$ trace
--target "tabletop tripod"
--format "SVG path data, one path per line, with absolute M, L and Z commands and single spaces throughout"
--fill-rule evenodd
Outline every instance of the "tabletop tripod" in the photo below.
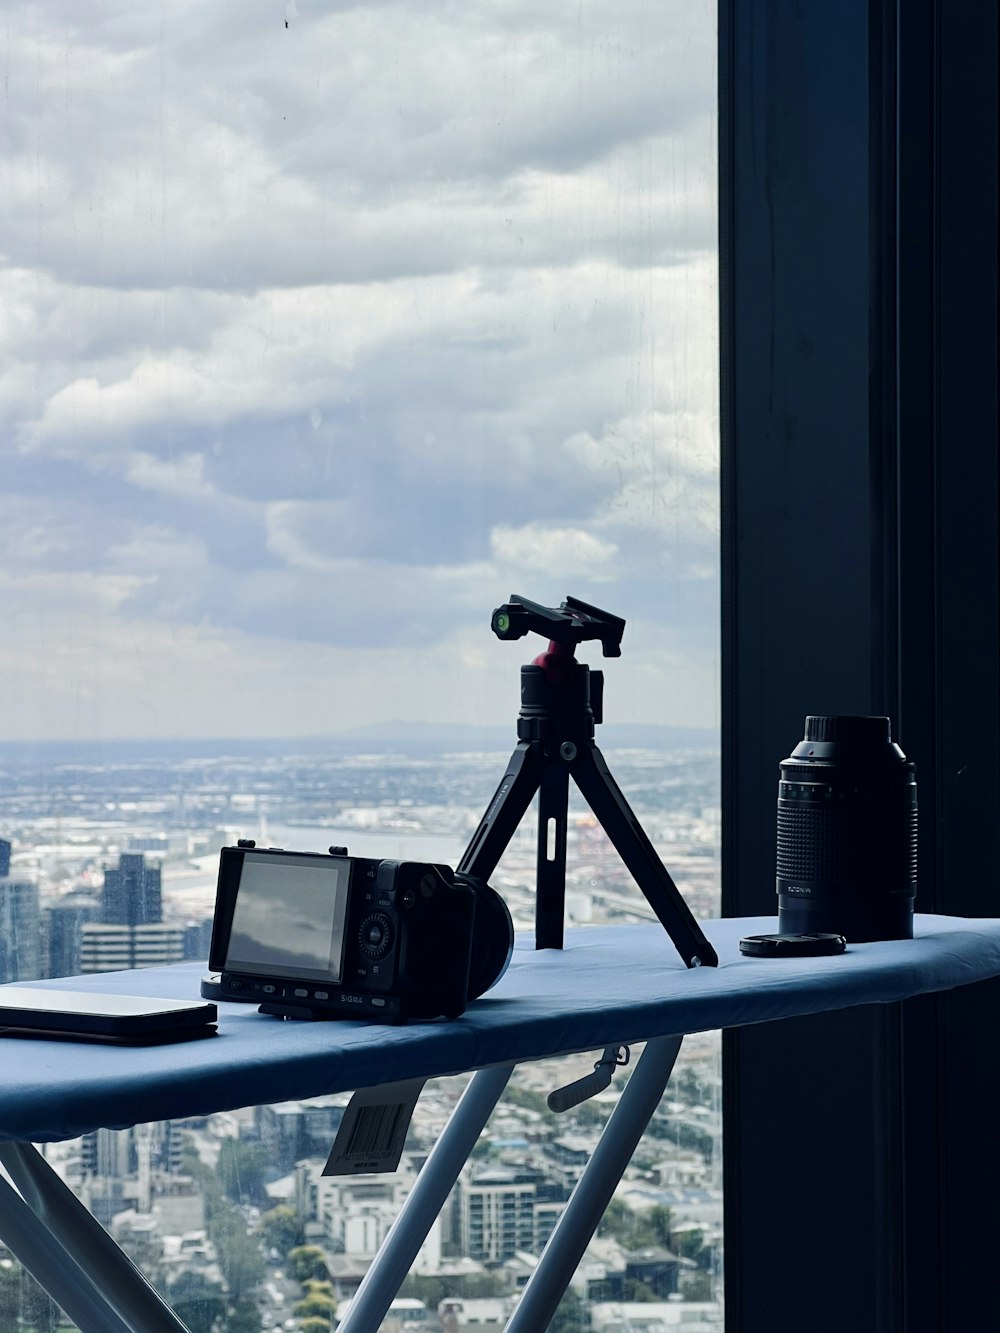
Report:
M 595 727 L 602 719 L 603 673 L 575 660 L 575 647 L 584 640 L 600 639 L 604 656 L 619 656 L 625 621 L 570 596 L 555 610 L 515 595 L 493 613 L 491 625 L 499 639 L 517 639 L 534 630 L 550 639 L 548 650 L 521 668 L 521 704 L 517 728 L 518 742 L 502 779 L 457 869 L 488 880 L 537 790 L 540 798 L 537 855 L 536 949 L 563 947 L 568 784 L 572 777 L 688 967 L 717 966 L 718 958 L 619 789 L 595 741 Z

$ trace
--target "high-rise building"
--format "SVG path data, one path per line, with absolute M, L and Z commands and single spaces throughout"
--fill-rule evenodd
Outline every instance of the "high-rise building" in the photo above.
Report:
M 257 1107 L 255 1111 L 255 1128 L 271 1162 L 281 1171 L 291 1170 L 296 1161 L 314 1155 L 327 1155 L 342 1121 L 350 1097 L 339 1093 L 302 1101 L 293 1101 Z
M 118 867 L 105 869 L 102 903 L 102 919 L 105 924 L 136 926 L 153 924 L 162 921 L 161 874 L 159 867 L 147 866 L 143 853 L 124 853 L 120 855 Z
M 161 1121 L 122 1130 L 102 1128 L 85 1134 L 81 1140 L 81 1167 L 86 1174 L 121 1179 L 136 1173 L 139 1163 L 139 1143 L 149 1144 L 151 1165 L 161 1174 L 179 1174 L 185 1138 L 183 1132 L 174 1122 Z
M 184 928 L 162 924 L 161 873 L 159 867 L 146 865 L 144 853 L 121 853 L 117 867 L 105 869 L 100 919 L 80 924 L 80 973 L 92 973 L 152 966 L 182 961 L 184 957 Z
M 81 1141 L 81 1166 L 86 1174 L 118 1179 L 122 1179 L 135 1171 L 134 1130 L 130 1129 L 118 1130 L 102 1128 L 84 1135 Z
M 38 887 L 29 881 L 16 879 L 10 875 L 11 843 L 0 839 L 0 983 L 38 979 L 43 975 L 42 966 L 43 958 Z
M 209 956 L 213 924 L 212 917 L 201 921 L 188 923 L 184 929 L 184 960 L 207 960 Z
M 47 976 L 55 978 L 75 975 L 81 972 L 81 928 L 85 923 L 99 921 L 101 913 L 101 904 L 95 897 L 72 891 L 48 909 L 48 963 Z
M 80 926 L 80 973 L 95 973 L 163 965 L 184 961 L 184 927 L 158 923 L 139 925 L 107 924 L 100 922 L 86 922 Z
M 463 1254 L 482 1262 L 498 1263 L 511 1258 L 519 1250 L 530 1251 L 534 1240 L 534 1209 L 536 1198 L 536 1184 L 521 1179 L 517 1172 L 497 1169 L 475 1173 L 465 1172 L 460 1180 L 458 1199 Z
M 133 942 L 132 966 L 136 968 L 158 966 L 184 961 L 184 927 L 180 925 L 172 925 L 160 922 L 146 925 L 132 926 Z

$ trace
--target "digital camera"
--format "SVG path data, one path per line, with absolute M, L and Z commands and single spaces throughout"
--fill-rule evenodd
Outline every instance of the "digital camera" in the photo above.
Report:
M 216 998 L 256 1002 L 264 1012 L 304 1018 L 350 1017 L 386 1022 L 457 1016 L 505 972 L 513 947 L 513 926 L 505 902 L 484 882 L 440 864 L 350 857 L 344 848 L 332 848 L 329 855 L 257 848 L 251 840 L 240 840 L 236 847 L 222 848 L 209 963 L 218 976 L 206 980 Z

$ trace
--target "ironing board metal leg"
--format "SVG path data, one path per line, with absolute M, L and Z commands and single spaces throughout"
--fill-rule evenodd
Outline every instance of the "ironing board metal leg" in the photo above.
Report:
M 377 1333 L 423 1242 L 446 1200 L 506 1085 L 515 1066 L 505 1065 L 481 1070 L 473 1075 L 438 1141 L 435 1145 L 351 1303 L 346 1317 L 338 1327 L 338 1333 Z
M 57 1290 L 68 1281 L 74 1290 L 77 1282 L 90 1289 L 98 1303 L 99 1320 L 81 1328 L 93 1328 L 99 1333 L 189 1333 L 184 1325 L 106 1231 L 30 1143 L 0 1143 L 0 1161 L 21 1194 L 21 1199 L 3 1182 L 8 1193 L 0 1201 L 0 1215 L 5 1242 L 65 1311 L 79 1323 Z M 20 1235 L 31 1248 L 33 1236 L 48 1238 L 41 1251 L 22 1258 L 14 1244 Z
M 539 1333 L 547 1327 L 619 1183 L 641 1137 L 666 1088 L 681 1043 L 682 1037 L 662 1037 L 649 1040 L 574 1190 L 506 1327 L 506 1333 Z

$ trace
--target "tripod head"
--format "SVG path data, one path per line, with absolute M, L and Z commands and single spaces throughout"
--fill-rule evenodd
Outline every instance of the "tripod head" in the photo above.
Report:
M 549 639 L 551 643 L 568 647 L 570 657 L 577 644 L 585 640 L 600 639 L 604 657 L 617 657 L 621 655 L 620 645 L 625 625 L 625 620 L 570 596 L 557 608 L 547 608 L 526 598 L 512 594 L 509 602 L 498 608 L 492 613 L 491 628 L 500 640 L 515 640 L 533 631 Z

